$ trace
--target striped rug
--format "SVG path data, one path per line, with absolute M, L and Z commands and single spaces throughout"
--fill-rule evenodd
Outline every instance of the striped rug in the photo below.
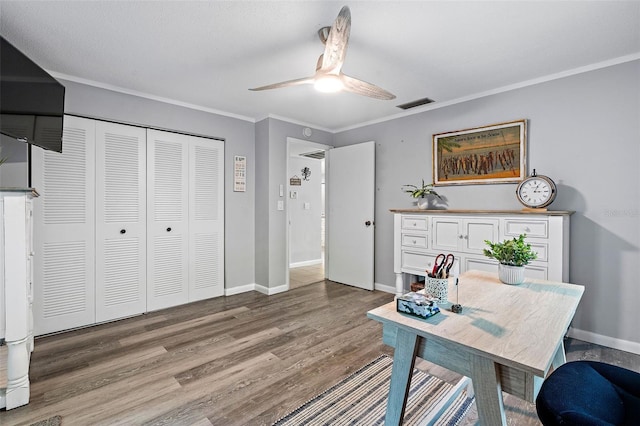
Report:
M 393 359 L 386 355 L 382 355 L 343 380 L 276 422 L 273 426 L 296 426 L 307 425 L 311 426 L 330 425 L 334 426 L 349 425 L 369 426 L 376 425 L 384 425 L 384 421 Z M 414 368 L 409 395 L 406 406 L 403 425 L 414 426 L 433 425 L 446 426 L 454 426 L 463 418 L 473 401 L 473 397 L 467 397 L 466 388 L 469 379 L 464 379 L 454 386 Z

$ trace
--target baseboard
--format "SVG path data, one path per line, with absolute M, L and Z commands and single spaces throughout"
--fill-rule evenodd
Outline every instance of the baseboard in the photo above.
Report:
M 376 290 L 385 292 L 395 294 L 396 292 L 395 286 L 389 286 L 384 284 L 378 283 L 374 283 L 374 289 Z
M 272 295 L 283 292 L 289 290 L 289 288 L 287 285 L 283 285 L 275 287 L 267 287 L 260 285 L 256 284 L 255 287 L 255 291 L 257 291 L 266 295 Z
M 253 283 L 252 284 L 248 284 L 241 286 L 234 287 L 228 288 L 225 289 L 225 296 L 230 296 L 238 294 L 256 290 L 256 288 L 257 284 Z
M 640 343 L 624 340 L 602 335 L 587 331 L 578 329 L 571 327 L 568 333 L 569 337 L 595 344 L 640 355 Z
M 290 263 L 289 267 L 292 268 L 302 267 L 315 265 L 323 263 L 323 259 L 319 257 L 319 259 L 310 260 L 306 261 L 291 263 Z

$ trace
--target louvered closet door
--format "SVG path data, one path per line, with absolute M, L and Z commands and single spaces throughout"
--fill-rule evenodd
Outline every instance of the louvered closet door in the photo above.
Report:
M 224 295 L 224 289 L 224 143 L 220 141 L 194 137 L 190 143 L 189 152 L 189 295 L 190 301 L 199 300 Z
M 189 301 L 188 289 L 188 156 L 189 136 L 153 130 L 147 130 L 147 211 L 148 215 L 147 226 L 147 307 L 149 311 L 186 303 Z
M 63 152 L 59 153 L 32 147 L 32 184 L 41 195 L 34 203 L 34 273 L 33 277 L 34 295 L 34 333 L 39 335 L 95 323 L 94 282 L 95 278 L 95 220 L 94 201 L 95 121 L 69 116 L 64 117 Z
M 96 122 L 96 320 L 100 322 L 145 312 L 146 307 L 146 130 L 142 128 L 104 122 Z

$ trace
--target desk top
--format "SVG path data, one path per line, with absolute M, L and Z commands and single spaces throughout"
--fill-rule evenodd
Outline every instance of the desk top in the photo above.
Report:
M 508 365 L 544 378 L 550 368 L 554 355 L 568 328 L 584 291 L 584 286 L 572 284 L 530 279 L 519 285 L 509 285 L 501 283 L 496 274 L 479 271 L 468 271 L 459 277 L 459 303 L 464 307 L 461 314 L 451 313 L 449 304 L 441 304 L 441 313 L 424 320 L 397 313 L 395 301 L 369 311 L 366 316 L 377 321 L 406 329 L 426 338 L 451 343 L 463 350 L 483 355 L 501 364 Z M 449 278 L 449 301 L 456 301 L 455 279 Z

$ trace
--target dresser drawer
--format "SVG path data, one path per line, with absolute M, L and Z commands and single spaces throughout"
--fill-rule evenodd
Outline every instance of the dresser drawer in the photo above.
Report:
M 548 221 L 544 220 L 537 221 L 535 220 L 523 220 L 507 219 L 505 222 L 504 233 L 508 236 L 513 236 L 517 237 L 521 234 L 525 234 L 529 237 L 540 238 L 548 238 Z
M 407 250 L 402 250 L 401 257 L 402 269 L 413 272 L 417 275 L 426 275 L 426 271 L 432 267 L 433 263 L 434 256 L 424 253 Z
M 537 261 L 541 261 L 546 262 L 548 261 L 548 244 L 545 243 L 529 242 L 531 244 L 531 248 L 537 253 Z
M 428 230 L 428 217 L 424 216 L 402 216 L 402 229 L 407 230 L 421 230 L 425 231 Z
M 420 233 L 402 233 L 402 245 L 407 247 L 424 248 L 424 249 L 428 248 L 428 234 L 424 233 L 418 234 Z

